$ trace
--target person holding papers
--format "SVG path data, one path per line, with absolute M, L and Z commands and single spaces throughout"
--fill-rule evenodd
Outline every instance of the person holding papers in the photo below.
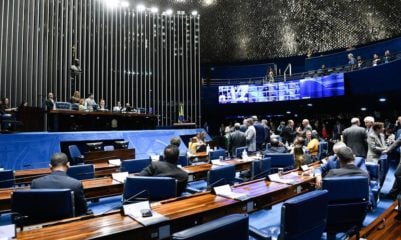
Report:
M 142 176 L 153 176 L 168 177 L 172 177 L 178 180 L 177 189 L 177 195 L 179 196 L 185 189 L 187 184 L 188 174 L 183 170 L 177 166 L 179 158 L 179 150 L 177 146 L 173 145 L 168 145 L 164 150 L 164 161 L 152 161 L 149 166 L 144 169 L 137 175 Z

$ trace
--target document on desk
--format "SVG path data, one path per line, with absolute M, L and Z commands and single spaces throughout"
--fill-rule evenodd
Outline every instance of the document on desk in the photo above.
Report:
M 211 161 L 213 165 L 224 166 L 229 164 L 229 163 L 222 161 L 218 159 L 214 160 L 211 160 Z
M 121 160 L 119 159 L 111 159 L 109 160 L 108 161 L 109 165 L 117 166 L 121 166 Z
M 299 177 L 297 173 L 291 173 L 280 176 L 279 175 L 277 172 L 276 174 L 272 174 L 268 175 L 269 178 L 271 182 L 275 182 L 279 183 L 290 184 L 290 185 L 298 183 Z
M 141 202 L 124 205 L 123 206 L 124 214 L 127 215 L 143 225 L 146 226 L 170 220 L 167 217 L 152 210 L 151 209 L 149 201 L 141 201 Z M 145 209 L 151 211 L 152 215 L 153 216 L 144 217 L 142 213 Z
M 243 193 L 239 193 L 233 192 L 230 186 L 231 185 L 225 184 L 227 185 L 224 185 L 216 187 L 213 188 L 216 194 L 216 195 L 220 196 L 237 200 L 242 201 L 249 199 L 249 197 L 247 194 Z
M 126 179 L 129 175 L 129 173 L 127 172 L 121 172 L 117 173 L 112 173 L 112 179 L 117 181 L 121 183 L 124 183 Z

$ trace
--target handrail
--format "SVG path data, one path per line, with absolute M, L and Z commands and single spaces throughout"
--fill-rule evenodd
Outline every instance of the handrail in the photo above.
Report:
M 289 75 L 292 76 L 292 66 L 290 62 L 285 69 L 283 73 L 284 79 L 284 83 L 286 80 L 286 75 L 288 69 L 289 71 Z

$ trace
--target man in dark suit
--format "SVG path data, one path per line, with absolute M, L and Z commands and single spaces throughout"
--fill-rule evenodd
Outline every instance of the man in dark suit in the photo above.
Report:
M 290 120 L 287 121 L 287 124 L 284 128 L 281 135 L 282 139 L 282 142 L 285 144 L 291 145 L 294 141 L 296 134 L 297 134 L 295 130 L 294 129 L 294 121 L 290 119 Z
M 262 150 L 264 142 L 265 142 L 265 130 L 263 126 L 258 120 L 257 116 L 253 116 L 252 118 L 254 122 L 254 125 L 256 133 L 256 150 Z
M 364 128 L 360 127 L 360 122 L 359 118 L 352 118 L 351 122 L 352 126 L 348 128 L 345 129 L 342 134 L 343 136 L 343 140 L 346 145 L 351 148 L 356 156 L 364 157 L 365 159 L 367 152 L 367 136 L 366 132 Z
M 174 145 L 168 145 L 164 150 L 164 161 L 152 161 L 151 164 L 141 171 L 138 175 L 141 176 L 150 176 L 171 177 L 177 179 L 178 182 L 177 187 L 177 195 L 179 196 L 185 189 L 187 184 L 188 176 L 187 172 L 178 167 L 177 165 L 179 158 L 179 149 Z
M 69 166 L 68 157 L 63 153 L 55 153 L 52 157 L 49 165 L 52 172 L 50 175 L 44 176 L 39 178 L 32 181 L 31 188 L 34 189 L 70 189 L 74 192 L 75 208 L 75 216 L 86 214 L 88 210 L 86 201 L 84 195 L 82 183 L 80 181 L 70 177 L 65 174 Z
M 49 111 L 52 110 L 56 109 L 56 104 L 54 100 L 54 96 L 52 92 L 49 92 L 48 95 L 47 99 L 45 100 L 44 105 L 43 107 L 47 110 Z
M 234 128 L 234 132 L 230 133 L 227 137 L 227 148 L 231 156 L 235 156 L 235 152 L 236 148 L 242 147 L 246 146 L 246 138 L 245 134 L 241 131 L 240 130 L 241 125 L 239 123 L 235 123 Z
M 351 148 L 347 147 L 341 147 L 343 148 L 338 149 L 336 154 L 340 163 L 340 168 L 330 170 L 325 177 L 330 177 L 351 176 L 364 176 L 369 177 L 369 174 L 365 171 L 354 165 L 354 155 Z
M 395 171 L 394 170 L 394 175 L 395 177 L 393 185 L 391 189 L 386 197 L 390 199 L 395 200 L 397 196 L 397 195 L 401 194 L 401 160 L 400 160 L 398 165 Z M 389 146 L 387 150 L 386 150 L 382 153 L 387 153 L 393 151 L 391 150 L 398 149 L 401 145 L 401 140 L 399 137 L 393 144 Z

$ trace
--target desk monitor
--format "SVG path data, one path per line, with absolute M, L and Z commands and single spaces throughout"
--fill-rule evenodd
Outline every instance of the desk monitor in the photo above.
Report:
M 128 149 L 129 142 L 127 141 L 115 141 L 114 144 L 114 148 L 117 149 Z
M 95 142 L 91 143 L 86 143 L 87 148 L 88 152 L 98 151 L 102 151 L 103 149 L 103 142 Z

